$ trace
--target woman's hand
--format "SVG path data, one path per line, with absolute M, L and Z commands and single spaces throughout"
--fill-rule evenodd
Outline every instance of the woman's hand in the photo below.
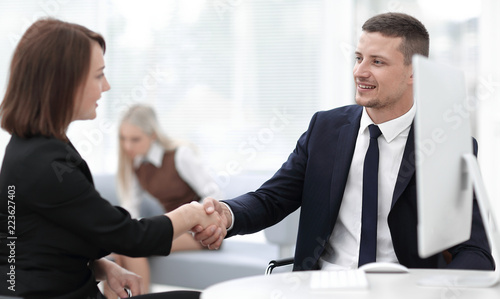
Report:
M 108 260 L 104 258 L 102 258 L 93 262 L 93 267 L 96 278 L 98 280 L 106 281 L 110 288 L 121 298 L 128 298 L 129 295 L 126 289 L 130 290 L 132 296 L 143 294 L 143 290 L 141 289 L 142 283 L 142 279 L 140 276 L 121 267 L 115 263 Z

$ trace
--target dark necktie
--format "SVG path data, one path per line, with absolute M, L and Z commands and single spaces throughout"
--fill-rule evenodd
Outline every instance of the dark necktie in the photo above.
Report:
M 378 126 L 371 124 L 373 125 L 369 125 L 370 138 L 369 145 L 364 161 L 363 178 L 362 207 L 360 251 L 359 256 L 358 266 L 361 266 L 366 263 L 375 262 L 376 258 L 377 229 L 378 211 L 378 180 L 379 158 L 379 151 L 377 138 L 382 134 Z

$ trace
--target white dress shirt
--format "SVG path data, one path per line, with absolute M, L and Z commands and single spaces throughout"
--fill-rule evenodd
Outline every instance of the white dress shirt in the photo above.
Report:
M 369 133 L 368 126 L 373 123 L 364 108 L 362 115 L 354 153 L 338 217 L 326 248 L 320 259 L 320 267 L 327 270 L 340 269 L 353 269 L 358 267 L 361 227 L 363 169 L 364 159 L 369 143 Z M 390 210 L 397 177 L 410 128 L 415 114 L 415 105 L 408 112 L 400 117 L 378 125 L 382 133 L 378 140 L 380 154 L 379 159 L 378 217 L 377 232 L 377 262 L 398 262 L 394 250 L 387 219 Z
M 175 168 L 179 175 L 195 192 L 201 199 L 208 197 L 213 197 L 218 199 L 223 197 L 221 190 L 209 173 L 205 165 L 189 146 L 178 146 L 175 151 L 174 160 Z M 157 142 L 153 142 L 147 154 L 143 156 L 135 156 L 133 164 L 135 170 L 144 162 L 148 162 L 158 168 L 162 167 L 163 158 L 166 150 Z M 132 217 L 138 218 L 140 209 L 140 201 L 145 191 L 141 188 L 136 176 L 134 174 L 132 185 L 132 197 L 128 203 L 124 203 L 124 208 L 128 210 Z

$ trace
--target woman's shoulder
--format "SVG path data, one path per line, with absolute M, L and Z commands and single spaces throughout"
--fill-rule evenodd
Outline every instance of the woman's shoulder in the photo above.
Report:
M 65 147 L 66 143 L 57 139 L 40 136 L 36 136 L 27 138 L 23 138 L 13 135 L 6 149 L 0 176 L 11 184 L 15 184 L 18 189 L 26 192 L 41 184 L 48 179 L 52 178 L 52 174 L 56 171 L 58 166 L 58 161 L 63 161 L 67 155 Z
M 24 138 L 20 137 L 16 135 L 12 135 L 11 139 L 6 149 L 6 151 L 12 152 L 13 154 L 24 155 L 28 155 L 35 154 L 39 156 L 46 154 L 54 154 L 59 152 L 63 152 L 68 149 L 67 147 L 71 148 L 68 143 L 63 142 L 63 141 L 56 138 L 43 136 L 35 136 Z
M 173 150 L 177 153 L 185 153 L 185 152 L 194 154 L 194 151 L 192 147 L 191 146 L 182 144 L 183 145 L 179 145 Z
M 33 166 L 45 163 L 49 160 L 54 160 L 63 159 L 68 156 L 70 157 L 74 156 L 74 151 L 68 142 L 66 143 L 58 139 L 44 136 L 35 136 L 26 138 L 22 138 L 13 134 L 11 139 L 5 150 L 4 163 L 5 167 L 10 165 L 16 167 L 24 164 Z
M 175 158 L 176 162 L 189 162 L 193 160 L 197 160 L 199 159 L 198 154 L 195 149 L 191 146 L 187 145 L 180 145 L 175 148 Z
M 41 135 L 36 135 L 28 137 L 19 137 L 18 135 L 14 134 L 11 136 L 11 140 L 10 143 L 21 145 L 42 146 L 63 146 L 67 143 L 54 137 L 50 137 Z

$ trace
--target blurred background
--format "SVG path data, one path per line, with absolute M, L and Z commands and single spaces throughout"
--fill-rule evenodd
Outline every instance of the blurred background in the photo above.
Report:
M 470 112 L 474 136 L 478 139 L 480 163 L 490 197 L 496 199 L 500 194 L 500 116 L 500 64 L 496 59 L 500 52 L 500 20 L 500 1 L 492 0 L 473 1 L 461 0 L 237 0 L 34 0 L 14 1 L 0 0 L 0 92 L 4 94 L 10 60 L 16 44 L 27 27 L 40 17 L 51 16 L 67 21 L 81 24 L 104 35 L 107 44 L 105 73 L 112 87 L 100 100 L 96 120 L 76 122 L 69 127 L 68 135 L 88 163 L 94 174 L 115 173 L 117 165 L 118 140 L 117 125 L 123 111 L 136 102 L 147 102 L 156 108 L 164 130 L 172 137 L 190 141 L 198 147 L 212 174 L 220 185 L 227 184 L 234 174 L 276 171 L 294 148 L 297 140 L 306 129 L 314 112 L 353 103 L 354 91 L 352 76 L 354 53 L 361 26 L 367 18 L 382 12 L 404 12 L 419 18 L 428 28 L 431 38 L 431 59 L 462 69 L 466 75 L 469 95 L 466 107 L 455 107 L 454 113 Z M 0 131 L 0 160 L 10 136 Z

